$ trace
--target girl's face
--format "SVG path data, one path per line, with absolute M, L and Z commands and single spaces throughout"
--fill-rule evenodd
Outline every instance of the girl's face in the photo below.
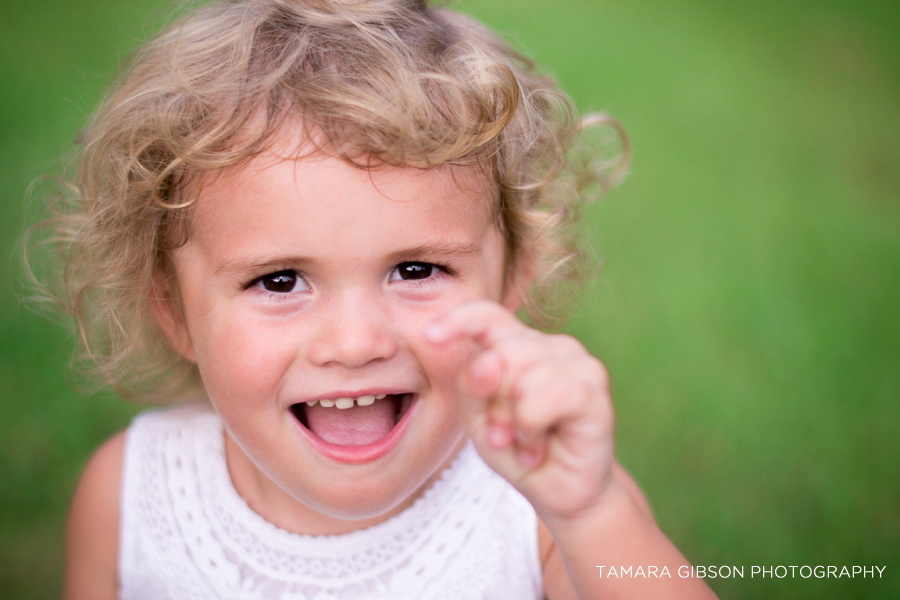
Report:
M 340 533 L 380 521 L 404 509 L 437 476 L 464 441 L 453 391 L 455 378 L 469 356 L 469 347 L 436 350 L 423 337 L 424 326 L 453 305 L 477 298 L 491 298 L 516 308 L 512 297 L 504 298 L 504 242 L 492 214 L 494 194 L 480 176 L 464 168 L 359 170 L 335 158 L 278 159 L 292 148 L 285 145 L 203 183 L 193 214 L 190 240 L 174 253 L 176 277 L 185 320 L 160 318 L 187 358 L 196 361 L 209 397 L 226 428 L 226 457 L 234 485 L 252 508 L 276 525 L 305 534 Z

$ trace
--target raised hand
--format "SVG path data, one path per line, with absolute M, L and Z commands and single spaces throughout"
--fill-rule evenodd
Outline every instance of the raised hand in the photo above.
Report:
M 474 343 L 474 356 L 460 374 L 457 389 L 462 417 L 473 443 L 485 462 L 519 489 L 529 500 L 543 519 L 576 517 L 601 501 L 612 480 L 612 436 L 613 418 L 607 375 L 603 365 L 571 336 L 546 334 L 528 327 L 501 305 L 483 300 L 459 305 L 426 328 L 425 337 L 435 344 Z

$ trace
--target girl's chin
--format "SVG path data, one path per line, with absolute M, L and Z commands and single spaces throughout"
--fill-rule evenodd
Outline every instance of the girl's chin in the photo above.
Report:
M 293 498 L 320 517 L 310 527 L 297 532 L 312 535 L 339 535 L 379 524 L 402 512 L 416 501 L 441 475 L 443 471 L 452 461 L 465 443 L 465 438 L 461 426 L 451 444 L 441 451 L 433 445 L 398 463 L 388 464 L 370 463 L 366 465 L 349 465 L 351 469 L 341 468 L 332 472 L 324 471 L 316 483 L 307 479 L 302 482 L 294 482 L 299 485 Z M 362 477 L 353 477 L 357 467 L 370 467 Z

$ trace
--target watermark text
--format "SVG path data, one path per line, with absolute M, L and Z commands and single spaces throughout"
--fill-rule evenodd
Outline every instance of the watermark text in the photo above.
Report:
M 770 578 L 774 579 L 795 578 L 809 579 L 872 578 L 881 578 L 887 566 L 835 565 L 768 565 L 736 566 L 732 565 L 684 566 L 671 570 L 666 566 L 648 565 L 596 565 L 600 579 L 629 578 L 629 579 L 680 578 L 726 579 L 733 578 Z

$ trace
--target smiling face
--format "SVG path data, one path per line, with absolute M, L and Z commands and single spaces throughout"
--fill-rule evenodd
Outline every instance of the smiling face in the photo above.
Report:
M 494 196 L 481 177 L 465 168 L 359 170 L 338 159 L 318 156 L 294 160 L 279 160 L 290 147 L 275 148 L 238 169 L 229 170 L 203 184 L 193 213 L 190 240 L 174 253 L 176 277 L 186 328 L 170 317 L 159 318 L 184 355 L 197 364 L 209 397 L 226 428 L 226 458 L 236 488 L 255 511 L 276 525 L 304 534 L 340 533 L 379 522 L 408 506 L 451 460 L 464 441 L 453 392 L 455 378 L 468 357 L 467 347 L 437 350 L 424 340 L 423 327 L 452 306 L 478 297 L 504 301 L 504 242 L 493 215 Z

